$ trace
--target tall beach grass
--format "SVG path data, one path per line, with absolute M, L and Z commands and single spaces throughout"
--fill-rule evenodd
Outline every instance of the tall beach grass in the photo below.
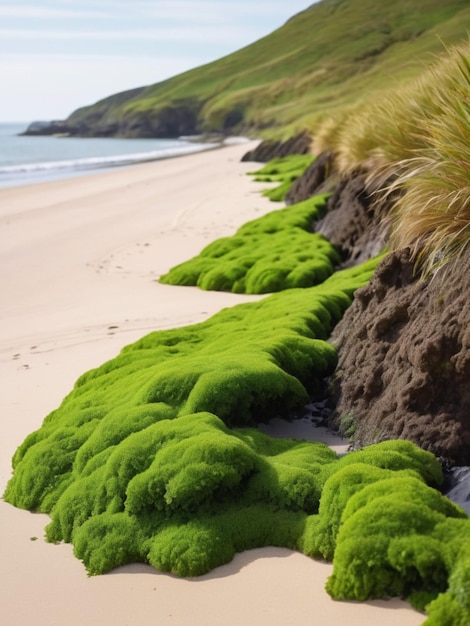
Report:
M 393 198 L 392 205 L 393 224 L 390 244 L 391 248 L 410 247 L 415 260 L 424 274 L 432 274 L 445 263 L 458 257 L 468 245 L 470 237 L 470 42 L 447 50 L 445 56 L 413 83 L 402 88 L 383 92 L 372 101 L 340 112 L 335 117 L 324 121 L 315 133 L 314 152 L 331 151 L 335 154 L 335 166 L 341 175 L 347 176 L 358 170 L 367 172 L 369 189 L 382 199 L 384 195 Z

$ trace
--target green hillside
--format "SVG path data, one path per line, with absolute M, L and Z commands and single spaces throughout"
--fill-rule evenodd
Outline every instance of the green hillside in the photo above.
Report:
M 222 59 L 145 88 L 114 95 L 93 105 L 76 110 L 67 121 L 72 133 L 84 135 L 158 136 L 164 137 L 209 132 L 285 137 L 305 128 L 313 129 L 326 113 L 338 108 L 355 104 L 375 90 L 391 87 L 420 73 L 423 67 L 444 51 L 444 46 L 467 41 L 470 24 L 470 7 L 467 0 L 415 0 L 396 0 L 392 3 L 379 3 L 374 0 L 322 0 L 292 18 L 283 26 L 268 36 Z

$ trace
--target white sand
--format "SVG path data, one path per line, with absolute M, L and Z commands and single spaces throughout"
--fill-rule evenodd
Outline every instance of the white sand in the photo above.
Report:
M 0 492 L 10 476 L 10 458 L 25 436 L 40 426 L 44 417 L 61 402 L 80 374 L 116 355 L 122 347 L 152 330 L 201 321 L 221 308 L 250 298 L 161 285 L 153 281 L 172 266 L 190 257 L 215 238 L 233 233 L 239 225 L 276 207 L 259 194 L 261 187 L 244 174 L 257 166 L 240 163 L 240 158 L 253 145 L 245 144 L 107 173 L 51 183 L 0 190 L 0 320 L 0 377 L 1 383 Z M 238 555 L 233 562 L 197 580 L 180 580 L 141 565 L 128 566 L 105 576 L 88 578 L 81 562 L 73 557 L 71 545 L 50 546 L 41 539 L 48 518 L 16 509 L 2 501 L 0 505 L 0 621 L 9 626 L 151 626 L 250 626 L 369 624 L 415 626 L 425 619 L 402 602 L 334 603 L 322 589 L 332 567 L 284 549 L 261 549 Z

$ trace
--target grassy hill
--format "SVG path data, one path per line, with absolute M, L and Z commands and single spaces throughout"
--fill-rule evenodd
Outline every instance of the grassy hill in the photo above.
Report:
M 470 25 L 470 7 L 467 0 L 416 0 L 396 0 L 392 3 L 378 3 L 374 0 L 322 0 L 292 18 L 283 26 L 268 36 L 224 58 L 151 86 L 114 95 L 95 104 L 75 111 L 67 121 L 74 133 L 83 135 L 170 136 L 206 132 L 217 132 L 283 138 L 306 128 L 313 128 L 331 111 L 356 104 L 376 90 L 392 87 L 417 75 L 444 50 L 444 46 L 466 41 Z

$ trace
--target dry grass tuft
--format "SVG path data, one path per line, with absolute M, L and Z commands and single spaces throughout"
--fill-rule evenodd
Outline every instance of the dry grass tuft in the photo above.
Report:
M 470 45 L 449 51 L 449 60 L 429 72 L 429 85 L 434 84 L 433 99 L 433 109 L 422 119 L 417 137 L 423 144 L 423 148 L 412 157 L 399 163 L 399 175 L 389 188 L 403 191 L 395 206 L 396 218 L 391 242 L 395 247 L 410 246 L 414 257 L 425 274 L 433 273 L 449 261 L 458 258 L 469 244 L 470 240 Z
M 329 121 L 318 131 L 315 149 L 335 151 L 337 169 L 343 176 L 359 169 L 369 171 L 368 184 L 379 196 L 387 195 L 393 203 L 392 247 L 410 247 L 417 265 L 425 275 L 431 274 L 450 260 L 457 258 L 469 244 L 470 236 L 470 42 L 464 45 L 447 50 L 445 57 L 413 83 L 399 90 L 384 92 L 381 98 L 364 104 L 335 121 Z

